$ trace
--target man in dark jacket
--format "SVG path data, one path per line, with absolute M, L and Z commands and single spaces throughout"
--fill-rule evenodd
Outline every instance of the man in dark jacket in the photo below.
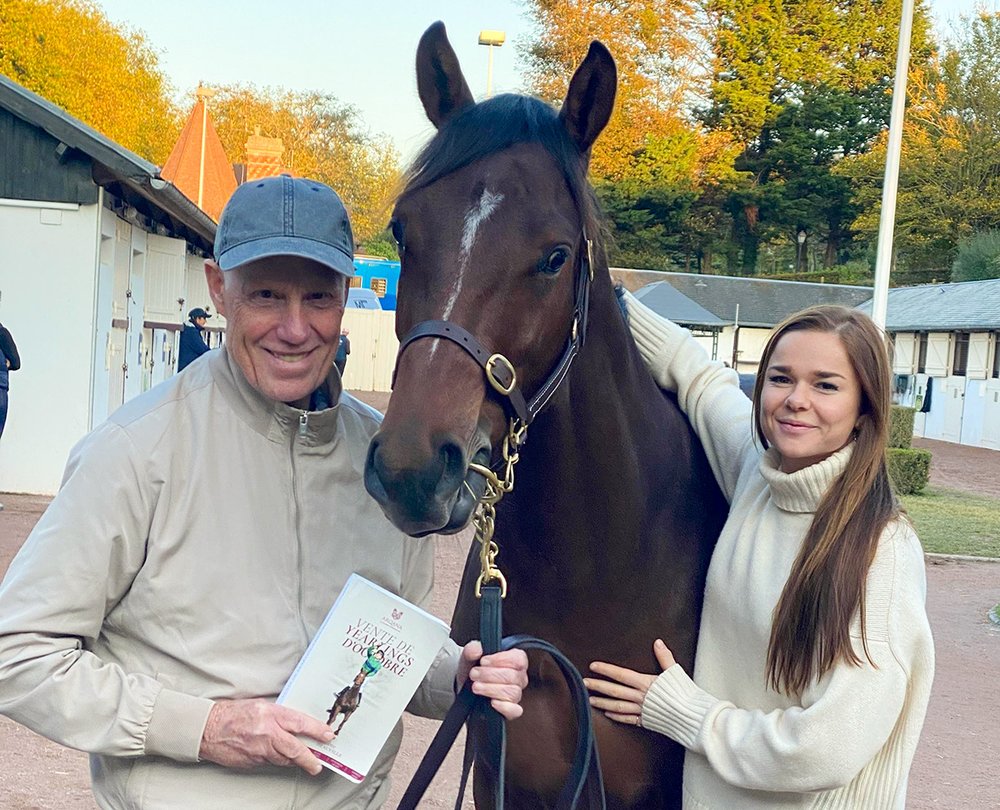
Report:
M 21 363 L 17 349 L 11 334 L 4 326 L 0 323 L 0 436 L 2 436 L 7 416 L 8 404 L 9 372 L 19 370 Z
M 180 338 L 179 346 L 177 370 L 180 371 L 200 356 L 210 350 L 202 335 L 207 320 L 210 316 L 204 308 L 196 307 L 189 312 L 189 323 L 183 327 Z
M 338 348 L 335 357 L 334 363 L 341 375 L 343 376 L 348 356 L 351 350 L 349 335 L 349 329 L 342 328 L 338 344 Z

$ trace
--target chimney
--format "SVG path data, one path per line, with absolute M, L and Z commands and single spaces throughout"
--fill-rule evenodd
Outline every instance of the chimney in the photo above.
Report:
M 261 136 L 258 127 L 256 133 L 248 138 L 246 145 L 246 153 L 247 157 L 244 182 L 248 182 L 260 178 L 279 175 L 283 170 L 281 158 L 284 148 L 281 139 Z

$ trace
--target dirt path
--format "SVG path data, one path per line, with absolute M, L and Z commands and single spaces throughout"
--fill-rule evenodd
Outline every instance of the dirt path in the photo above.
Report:
M 930 485 L 940 487 L 1000 498 L 1000 451 L 914 437 L 913 446 L 926 449 L 932 452 L 930 471 Z
M 997 697 L 1000 668 L 1000 629 L 988 622 L 987 611 L 1000 601 L 1000 563 L 932 562 L 928 566 L 928 605 L 937 653 L 937 670 L 927 719 L 911 774 L 908 806 L 910 810 L 954 809 L 995 810 L 1000 804 L 1000 703 Z M 0 716 L 0 809 L 12 810 L 93 810 L 86 755 L 57 746 Z M 934 451 L 932 484 L 1000 496 L 1000 452 L 920 441 Z M 35 496 L 0 495 L 5 508 L 0 514 L 0 574 L 7 566 L 49 500 Z M 448 619 L 468 545 L 468 535 L 443 540 L 436 548 L 437 588 L 434 611 Z M 388 807 L 394 806 L 435 730 L 437 723 L 406 717 L 407 735 L 394 770 L 395 787 Z M 453 752 L 422 806 L 441 809 L 453 806 L 461 767 L 457 752 Z M 384 407 L 384 397 L 366 397 L 375 407 Z

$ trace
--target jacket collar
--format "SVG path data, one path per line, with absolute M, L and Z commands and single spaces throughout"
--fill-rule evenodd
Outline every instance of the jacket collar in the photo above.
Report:
M 332 365 L 325 383 L 334 406 L 320 411 L 308 411 L 271 400 L 263 395 L 248 382 L 242 370 L 224 347 L 213 354 L 210 361 L 213 378 L 237 416 L 255 431 L 273 441 L 286 442 L 297 433 L 300 441 L 307 445 L 322 445 L 333 441 L 337 434 L 339 421 L 339 406 L 342 390 L 342 382 L 338 371 Z

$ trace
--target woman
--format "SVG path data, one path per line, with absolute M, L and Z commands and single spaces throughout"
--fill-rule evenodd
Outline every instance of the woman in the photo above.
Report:
M 881 333 L 866 316 L 844 307 L 817 307 L 792 316 L 776 328 L 765 348 L 751 401 L 740 392 L 736 373 L 711 360 L 685 330 L 660 318 L 626 293 L 630 325 L 645 360 L 660 386 L 674 391 L 701 440 L 731 509 L 709 569 L 693 680 L 676 663 L 662 639 L 652 645 L 662 673 L 656 676 L 595 661 L 588 683 L 594 706 L 613 720 L 664 734 L 685 745 L 684 800 L 685 808 L 904 808 L 908 775 L 930 694 L 935 656 L 925 608 L 925 576 L 922 548 L 891 490 L 884 462 L 890 407 L 890 365 Z M 749 429 L 752 412 L 757 442 Z

